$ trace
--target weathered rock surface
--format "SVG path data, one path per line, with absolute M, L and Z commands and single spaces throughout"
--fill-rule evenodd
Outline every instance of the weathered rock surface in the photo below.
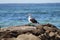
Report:
M 51 24 L 46 24 L 44 25 L 31 26 L 31 25 L 18 26 L 5 28 L 1 28 L 0 31 L 0 40 L 60 40 L 60 29 L 59 29 L 55 26 Z
M 24 34 L 20 35 L 16 38 L 19 40 L 40 40 L 40 38 L 34 35 L 30 34 Z

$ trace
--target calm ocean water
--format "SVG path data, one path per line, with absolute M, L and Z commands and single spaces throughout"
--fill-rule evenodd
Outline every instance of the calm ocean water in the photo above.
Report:
M 31 13 L 34 18 L 41 24 L 44 24 L 49 23 L 54 25 L 58 27 L 59 29 L 60 27 L 60 3 L 50 3 L 52 4 L 49 3 L 47 4 L 0 4 L 0 27 L 6 27 L 13 26 L 17 26 L 27 24 L 29 23 L 27 18 L 28 18 L 27 14 L 30 13 Z

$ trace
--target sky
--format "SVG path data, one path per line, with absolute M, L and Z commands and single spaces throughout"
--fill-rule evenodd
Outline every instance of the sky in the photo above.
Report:
M 0 0 L 0 3 L 60 3 L 60 0 Z

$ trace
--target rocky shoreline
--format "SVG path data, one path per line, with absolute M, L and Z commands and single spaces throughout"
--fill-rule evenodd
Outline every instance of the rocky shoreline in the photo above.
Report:
M 36 26 L 37 25 L 33 26 L 35 25 L 32 26 L 28 24 L 26 25 L 20 26 L 16 26 L 5 28 L 1 28 L 0 31 L 0 40 L 60 40 L 60 29 L 59 29 L 55 26 L 51 24 L 47 24 L 41 25 L 40 24 Z

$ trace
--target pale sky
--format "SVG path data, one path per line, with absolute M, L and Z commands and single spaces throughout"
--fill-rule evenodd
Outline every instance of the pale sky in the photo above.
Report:
M 0 3 L 60 3 L 60 0 L 0 0 Z

